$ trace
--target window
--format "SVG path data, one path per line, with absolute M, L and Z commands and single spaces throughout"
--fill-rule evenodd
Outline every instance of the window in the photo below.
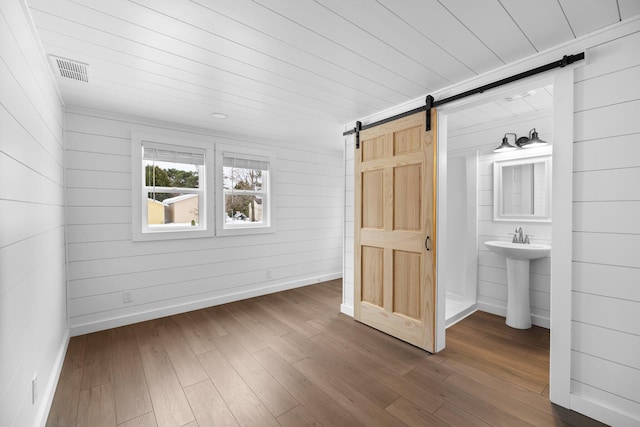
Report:
M 211 172 L 213 150 L 202 143 L 177 141 L 158 137 L 146 137 L 136 135 L 133 139 L 132 157 L 133 193 L 133 240 L 153 240 L 212 236 L 213 232 L 212 223 L 209 219 L 211 209 L 208 205 L 213 199 L 210 194 L 212 186 L 207 182 L 207 172 Z
M 268 153 L 239 150 L 235 147 L 231 151 L 219 145 L 217 151 L 219 202 L 217 221 L 217 235 L 248 234 L 267 232 L 273 232 L 273 219 L 271 215 L 273 208 L 271 189 L 273 162 L 273 157 Z

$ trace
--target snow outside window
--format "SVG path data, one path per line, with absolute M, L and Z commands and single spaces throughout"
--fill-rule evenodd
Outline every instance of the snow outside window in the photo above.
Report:
M 271 189 L 273 156 L 233 152 L 219 148 L 218 165 L 222 165 L 222 171 L 218 175 L 221 196 L 219 199 L 217 231 L 219 235 L 260 233 L 265 232 L 273 232 L 273 223 L 271 215 L 273 211 Z

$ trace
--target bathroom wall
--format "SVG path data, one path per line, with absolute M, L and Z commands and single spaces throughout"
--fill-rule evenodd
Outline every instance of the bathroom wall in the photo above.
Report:
M 62 105 L 49 69 L 23 8 L 23 2 L 16 0 L 2 0 L 0 6 L 0 425 L 4 427 L 42 425 L 56 385 L 68 339 L 66 315 L 65 256 L 64 244 L 65 226 L 64 212 L 63 121 Z M 32 382 L 35 378 L 38 392 L 32 401 Z
M 551 111 L 540 111 L 535 113 L 519 116 L 504 120 L 493 120 L 484 124 L 449 132 L 449 163 L 478 153 L 477 192 L 478 237 L 477 282 L 478 290 L 477 303 L 478 309 L 502 316 L 506 316 L 507 291 L 507 280 L 506 261 L 504 257 L 488 250 L 483 242 L 490 240 L 499 240 L 510 241 L 516 227 L 522 227 L 524 233 L 532 235 L 531 242 L 551 244 L 551 223 L 539 223 L 500 221 L 493 221 L 493 161 L 533 154 L 538 149 L 521 150 L 504 153 L 493 153 L 493 149 L 499 145 L 504 134 L 508 132 L 515 133 L 519 136 L 528 134 L 529 130 L 535 127 L 538 131 L 541 139 L 553 143 Z M 549 328 L 550 292 L 550 257 L 531 261 L 530 267 L 530 300 L 533 324 Z

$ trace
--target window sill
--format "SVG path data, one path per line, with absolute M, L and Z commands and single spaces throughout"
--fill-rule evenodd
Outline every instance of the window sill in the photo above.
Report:
M 267 234 L 272 234 L 276 232 L 275 228 L 272 224 L 271 226 L 234 226 L 222 228 L 218 228 L 216 232 L 216 236 L 229 236 L 244 235 Z
M 132 241 L 136 242 L 149 241 L 175 240 L 182 239 L 205 238 L 214 237 L 214 230 L 199 229 L 193 230 L 185 229 L 179 230 L 173 229 L 175 230 L 169 230 L 145 232 L 134 232 L 132 235 Z

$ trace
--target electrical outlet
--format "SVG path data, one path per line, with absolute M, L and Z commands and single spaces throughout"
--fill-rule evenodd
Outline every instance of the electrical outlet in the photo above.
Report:
M 272 269 L 266 269 L 266 279 L 271 279 L 272 277 Z
M 133 302 L 133 295 L 131 291 L 124 291 L 122 295 L 123 303 L 125 304 Z
M 38 396 L 38 381 L 37 374 L 33 377 L 31 386 L 32 390 L 32 404 L 35 404 L 37 400 Z

